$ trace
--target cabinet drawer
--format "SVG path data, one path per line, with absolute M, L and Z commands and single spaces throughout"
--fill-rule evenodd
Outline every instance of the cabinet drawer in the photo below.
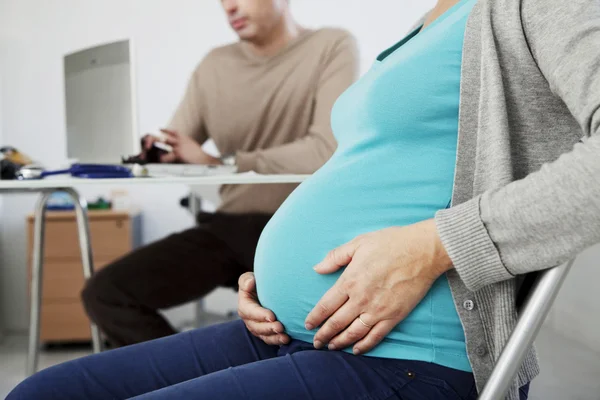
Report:
M 80 302 L 68 302 L 64 303 L 54 302 L 43 302 L 41 315 L 40 338 L 42 342 L 55 341 L 85 341 L 90 340 L 91 336 L 90 323 Z
M 116 218 L 114 219 L 103 219 L 90 221 L 91 246 L 93 250 L 93 254 L 94 258 L 120 257 L 130 251 L 132 247 L 131 229 L 130 220 L 125 218 Z M 77 227 L 75 220 L 64 219 L 66 220 L 51 220 L 46 222 L 45 230 L 44 249 L 44 259 L 63 258 L 80 258 L 80 251 Z M 33 248 L 33 224 L 30 220 L 28 224 L 29 246 L 30 253 Z
M 81 291 L 84 286 L 84 279 L 81 261 L 75 260 L 68 260 L 66 261 L 52 261 L 44 263 L 42 298 L 44 302 L 57 300 L 64 301 L 79 301 Z M 110 263 L 112 260 L 95 261 L 94 265 L 95 271 L 97 271 Z

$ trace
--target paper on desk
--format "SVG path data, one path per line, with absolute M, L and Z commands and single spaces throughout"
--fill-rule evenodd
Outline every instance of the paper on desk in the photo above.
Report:
M 148 175 L 152 177 L 193 177 L 214 176 L 231 175 L 236 173 L 236 166 L 217 166 L 199 165 L 177 164 L 148 164 L 144 166 L 148 170 Z

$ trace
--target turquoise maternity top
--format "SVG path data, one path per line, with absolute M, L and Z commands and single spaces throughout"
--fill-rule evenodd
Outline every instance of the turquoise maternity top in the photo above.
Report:
M 331 288 L 342 272 L 325 276 L 318 275 L 312 268 L 331 250 L 362 234 L 394 226 L 404 226 L 432 218 L 436 211 L 448 207 L 451 199 L 457 147 L 462 48 L 466 22 L 475 0 L 462 0 L 424 30 L 417 29 L 400 42 L 380 55 L 370 71 L 339 98 L 332 111 L 332 127 L 339 145 L 334 155 L 319 171 L 297 188 L 277 212 L 263 231 L 256 251 L 255 270 L 258 293 L 261 304 L 274 312 L 292 338 L 312 343 L 315 331 L 308 331 L 303 327 L 306 316 L 327 290 Z M 465 371 L 472 371 L 466 353 L 465 338 L 446 277 L 442 275 L 411 314 L 396 327 L 368 356 L 426 361 Z

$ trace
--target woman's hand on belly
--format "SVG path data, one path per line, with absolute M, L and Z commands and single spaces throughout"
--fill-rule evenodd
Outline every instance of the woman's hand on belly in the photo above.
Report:
M 248 330 L 255 336 L 259 338 L 269 345 L 281 345 L 289 343 L 290 339 L 284 332 L 284 328 L 282 324 L 277 321 L 273 312 L 261 306 L 258 300 L 256 289 L 256 283 L 253 273 L 249 272 L 244 274 L 239 278 L 238 309 L 238 314 L 245 324 Z
M 344 349 L 354 344 L 354 354 L 364 354 L 381 342 L 386 335 L 414 309 L 425 296 L 435 281 L 445 272 L 452 268 L 452 263 L 442 244 L 433 219 L 413 225 L 400 228 L 390 228 L 360 236 L 348 243 L 330 252 L 326 258 L 314 268 L 319 274 L 330 274 L 347 265 L 347 267 L 334 286 L 325 294 L 306 318 L 306 327 L 309 331 L 323 324 L 314 337 L 314 344 L 317 349 L 329 343 L 330 349 Z

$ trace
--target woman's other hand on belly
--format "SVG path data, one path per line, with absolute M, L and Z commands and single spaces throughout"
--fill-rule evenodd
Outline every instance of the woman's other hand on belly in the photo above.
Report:
M 285 334 L 283 325 L 277 321 L 273 312 L 261 306 L 256 291 L 256 282 L 253 273 L 249 272 L 244 274 L 239 278 L 238 307 L 238 314 L 245 324 L 248 330 L 255 336 L 259 338 L 269 345 L 281 345 L 289 343 L 290 339 L 288 335 Z
M 405 319 L 426 295 L 435 281 L 445 272 L 452 268 L 452 263 L 440 240 L 433 220 L 428 220 L 410 226 L 390 228 L 359 236 L 350 242 L 330 252 L 326 258 L 315 267 L 316 272 L 322 274 L 330 274 L 345 266 L 346 268 L 334 286 L 325 294 L 306 318 L 306 329 L 311 330 L 322 325 L 314 337 L 315 348 L 319 348 L 329 344 L 329 348 L 341 350 L 353 345 L 354 354 L 363 354 L 371 350 L 385 338 L 399 322 Z

